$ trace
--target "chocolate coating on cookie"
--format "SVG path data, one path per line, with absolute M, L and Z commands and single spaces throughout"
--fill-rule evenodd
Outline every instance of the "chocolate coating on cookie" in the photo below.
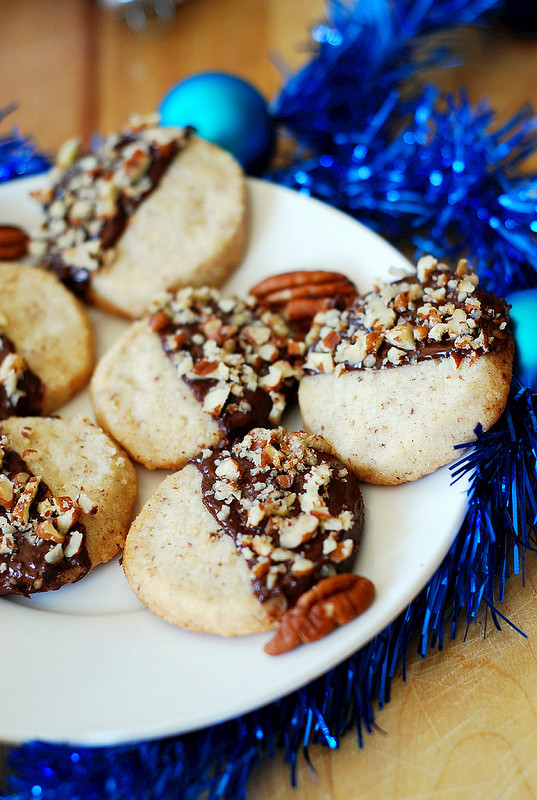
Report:
M 104 265 L 137 208 L 155 189 L 178 151 L 185 147 L 190 136 L 190 128 L 178 136 L 176 131 L 141 122 L 131 126 L 121 133 L 108 136 L 94 150 L 80 156 L 78 144 L 75 140 L 68 140 L 58 154 L 57 165 L 51 176 L 49 187 L 35 195 L 43 204 L 45 218 L 40 236 L 32 243 L 32 250 L 48 268 L 57 274 L 65 285 L 81 297 L 85 297 L 94 273 Z
M 249 566 L 254 590 L 261 603 L 278 595 L 284 597 L 288 606 L 292 606 L 300 595 L 321 579 L 340 571 L 350 571 L 360 542 L 364 517 L 363 502 L 358 482 L 337 458 L 331 454 L 322 438 L 299 432 L 286 433 L 282 428 L 272 430 L 255 429 L 229 450 L 206 454 L 194 462 L 202 474 L 203 501 L 225 532 L 231 536 Z
M 21 355 L 17 352 L 14 344 L 6 335 L 0 333 L 0 419 L 5 419 L 12 415 L 23 416 L 39 415 L 41 413 L 44 390 L 44 386 L 41 380 L 29 367 Z
M 85 528 L 79 521 L 82 509 L 68 497 L 55 498 L 45 482 L 32 474 L 23 458 L 9 447 L 7 437 L 1 436 L 2 460 L 0 474 L 0 595 L 9 594 L 28 596 L 32 593 L 54 590 L 80 579 L 89 571 L 91 564 L 85 544 Z
M 416 274 L 388 284 L 378 283 L 375 290 L 358 299 L 352 306 L 341 312 L 331 311 L 317 317 L 308 336 L 309 352 L 305 367 L 308 372 L 338 372 L 360 369 L 381 369 L 433 359 L 451 357 L 457 365 L 465 358 L 473 360 L 485 354 L 499 352 L 509 341 L 507 303 L 495 295 L 477 290 L 479 276 L 470 272 L 467 260 L 460 260 L 454 273 L 431 256 L 425 256 L 418 262 Z
M 184 289 L 152 315 L 148 325 L 158 334 L 164 351 L 206 412 L 218 421 L 226 440 L 233 441 L 253 428 L 278 424 L 289 396 L 294 391 L 299 373 L 296 362 L 303 345 L 294 341 L 287 324 L 280 315 L 267 310 L 259 309 L 252 298 L 245 300 L 224 296 L 216 289 L 201 287 Z
M 2 386 L 9 399 L 10 411 L 3 418 L 11 415 L 24 416 L 48 415 L 64 405 L 85 385 L 92 371 L 94 360 L 94 332 L 88 313 L 80 301 L 52 274 L 19 262 L 0 263 L 0 333 L 4 338 L 4 345 L 0 352 L 0 395 Z

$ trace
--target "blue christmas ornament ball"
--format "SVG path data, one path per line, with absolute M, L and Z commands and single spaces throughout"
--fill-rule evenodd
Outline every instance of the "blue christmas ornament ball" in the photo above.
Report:
M 197 135 L 214 143 L 231 152 L 249 174 L 259 175 L 268 164 L 273 151 L 274 141 L 274 126 L 267 104 L 260 93 L 249 83 L 231 74 L 216 72 L 207 72 L 193 75 L 174 86 L 163 98 L 159 108 L 162 124 L 183 127 L 188 125 L 195 128 Z
M 537 392 L 537 337 L 536 333 L 537 315 L 537 287 L 517 292 L 506 297 L 506 301 L 511 305 L 510 314 L 511 327 L 515 336 L 516 348 L 514 366 L 514 374 L 523 386 L 527 386 Z

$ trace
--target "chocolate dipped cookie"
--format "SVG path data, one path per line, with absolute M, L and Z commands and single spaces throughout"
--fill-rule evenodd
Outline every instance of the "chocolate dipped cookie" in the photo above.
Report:
M 122 444 L 134 459 L 150 469 L 159 468 L 177 469 L 206 448 L 219 446 L 239 438 L 253 427 L 279 424 L 288 396 L 296 390 L 299 371 L 294 362 L 303 352 L 305 343 L 295 341 L 290 334 L 288 325 L 279 314 L 258 307 L 255 300 L 224 296 L 217 288 L 185 288 L 159 306 L 152 315 L 134 323 L 99 361 L 91 382 L 91 395 L 96 418 L 100 425 Z
M 50 414 L 71 399 L 88 382 L 94 363 L 94 337 L 90 321 L 83 304 L 68 291 L 55 276 L 17 262 L 0 262 L 0 420 L 12 415 L 20 416 Z
M 129 530 L 123 560 L 126 577 L 139 599 L 155 614 L 178 626 L 228 636 L 266 631 L 275 628 L 288 608 L 322 579 L 351 570 L 363 528 L 363 503 L 358 482 L 320 437 L 285 430 L 256 428 L 229 449 L 207 452 L 164 480 L 142 509 Z
M 473 441 L 478 424 L 485 430 L 497 421 L 505 407 L 510 386 L 514 345 L 508 326 L 508 307 L 502 299 L 478 289 L 478 276 L 470 271 L 467 260 L 460 260 L 454 272 L 429 255 L 419 260 L 416 272 L 392 283 L 378 283 L 374 289 L 343 311 L 333 309 L 317 315 L 308 335 L 309 349 L 299 389 L 300 408 L 305 429 L 323 435 L 358 478 L 369 483 L 393 485 L 414 480 L 455 459 L 455 446 Z
M 87 419 L 31 418 L 12 417 L 2 422 L 0 432 L 0 594 L 15 594 L 27 596 L 33 593 L 54 590 L 80 579 L 92 568 L 113 558 L 123 546 L 137 492 L 136 472 L 126 455 L 109 437 Z
M 154 298 L 165 291 L 187 285 L 220 285 L 237 265 L 243 255 L 246 227 L 245 179 L 241 167 L 229 153 L 186 130 L 160 127 L 157 121 L 139 119 L 121 133 L 108 136 L 87 153 L 81 153 L 78 142 L 70 140 L 62 147 L 46 188 L 35 195 L 43 204 L 44 218 L 41 233 L 31 244 L 32 253 L 46 268 L 57 273 L 71 290 L 102 309 L 130 318 L 138 318 L 147 313 Z

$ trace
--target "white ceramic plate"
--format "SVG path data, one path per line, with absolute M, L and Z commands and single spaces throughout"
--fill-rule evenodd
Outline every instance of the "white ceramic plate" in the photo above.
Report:
M 34 739 L 92 745 L 117 743 L 184 732 L 215 723 L 259 707 L 307 683 L 350 655 L 385 627 L 423 587 L 441 561 L 457 531 L 466 506 L 465 485 L 451 486 L 448 467 L 422 480 L 396 488 L 363 486 L 367 522 L 355 570 L 375 581 L 376 601 L 361 617 L 322 640 L 278 657 L 268 657 L 262 650 L 268 634 L 230 639 L 184 631 L 158 619 L 140 604 L 125 581 L 118 559 L 97 569 L 79 583 L 32 599 L 0 597 L 0 635 L 2 642 L 0 665 L 0 741 L 22 742 Z M 248 181 L 252 220 L 247 257 L 228 285 L 231 291 L 242 293 L 263 277 L 273 273 L 302 268 L 322 268 L 342 271 L 355 279 L 361 291 L 369 289 L 373 277 L 390 278 L 389 268 L 408 264 L 403 257 L 380 238 L 344 214 L 290 190 L 256 180 Z M 39 221 L 39 211 L 27 193 L 42 181 L 35 177 L 0 187 L 0 224 L 17 223 L 32 229 Z M 128 324 L 92 310 L 100 354 Z M 140 507 L 164 475 L 140 469 Z M 92 412 L 86 391 L 60 411 L 62 416 Z M 296 412 L 287 419 L 288 426 L 301 427 Z

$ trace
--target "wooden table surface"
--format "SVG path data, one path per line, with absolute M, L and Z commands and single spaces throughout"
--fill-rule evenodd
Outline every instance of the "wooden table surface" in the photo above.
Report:
M 404 798 L 518 800 L 537 797 L 537 625 L 535 592 L 537 579 L 536 561 L 529 557 L 524 588 L 519 577 L 511 577 L 502 611 L 529 635 L 526 640 L 507 626 L 499 633 L 489 623 L 487 637 L 483 637 L 484 617 L 470 629 L 466 641 L 460 638 L 422 660 L 411 653 L 407 681 L 393 680 L 391 702 L 377 714 L 378 731 L 366 736 L 365 748 L 359 751 L 353 733 L 346 735 L 338 751 L 312 747 L 313 771 L 303 763 L 299 769 L 297 790 L 290 787 L 288 768 L 279 758 L 256 766 L 249 785 L 248 800 L 347 800 L 373 798 Z M 212 69 L 235 72 L 254 84 L 270 99 L 285 80 L 282 64 L 293 70 L 308 58 L 311 27 L 324 16 L 322 0 L 186 0 L 179 6 L 173 24 L 166 30 L 140 35 L 91 0 L 0 0 L 0 108 L 15 100 L 21 106 L 10 122 L 35 138 L 39 148 L 54 151 L 66 137 L 76 134 L 86 138 L 93 132 L 116 130 L 133 111 L 144 113 L 156 108 L 167 89 L 191 73 Z M 537 42 L 500 34 L 490 35 L 460 34 L 472 63 L 440 79 L 448 85 L 467 84 L 473 99 L 487 97 L 503 118 L 528 100 L 537 104 Z

